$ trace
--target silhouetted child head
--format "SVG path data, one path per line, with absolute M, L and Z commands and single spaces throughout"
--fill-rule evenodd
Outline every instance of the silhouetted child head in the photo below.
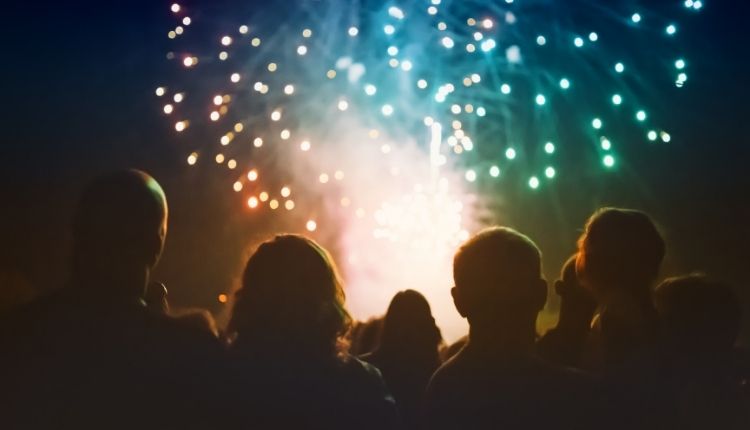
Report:
M 150 270 L 157 262 L 162 252 L 167 230 L 167 207 L 166 198 L 160 185 L 149 174 L 136 170 L 124 170 L 104 175 L 91 183 L 82 194 L 75 213 L 72 226 L 74 244 L 73 257 L 74 271 L 89 272 L 93 271 L 108 272 L 119 272 L 131 270 Z
M 499 321 L 534 320 L 546 302 L 546 284 L 541 273 L 541 254 L 538 247 L 527 237 L 507 227 L 494 227 L 481 232 L 462 245 L 454 257 L 454 265 L 453 269 L 455 286 L 452 291 L 455 304 L 460 314 L 468 319 L 470 324 L 493 325 Z
M 238 291 L 229 328 L 237 334 L 237 341 L 251 347 L 255 345 L 260 348 L 289 349 L 285 352 L 328 356 L 337 354 L 340 339 L 349 327 L 350 317 L 344 305 L 345 298 L 341 282 L 332 258 L 321 246 L 309 239 L 296 235 L 281 235 L 263 243 L 249 259 L 243 277 L 242 288 Z
M 578 242 L 577 274 L 582 283 L 598 296 L 605 295 L 616 292 L 624 292 L 643 298 L 649 295 L 652 284 L 656 278 L 665 253 L 665 244 L 651 219 L 643 212 L 632 210 L 613 208 L 602 208 L 594 213 L 587 221 L 584 232 Z
M 655 294 L 655 303 L 661 319 L 666 345 L 672 352 L 684 358 L 709 358 L 713 356 L 724 356 L 731 351 L 739 334 L 741 311 L 738 298 L 728 285 L 713 280 L 703 275 L 689 275 L 665 280 L 657 288 Z
M 380 346 L 380 350 L 395 353 L 404 353 L 411 350 L 437 354 L 437 349 L 441 336 L 431 312 L 429 304 L 424 296 L 415 290 L 405 290 L 396 294 L 390 304 L 384 318 Z

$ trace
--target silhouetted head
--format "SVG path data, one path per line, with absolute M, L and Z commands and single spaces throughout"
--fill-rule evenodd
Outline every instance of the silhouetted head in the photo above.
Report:
M 650 289 L 658 274 L 660 266 L 665 254 L 665 244 L 656 227 L 648 215 L 639 211 L 614 208 L 602 208 L 594 213 L 587 221 L 584 232 L 578 242 L 577 274 L 581 282 L 598 296 L 605 295 L 616 292 L 623 292 L 643 298 L 650 294 Z
M 732 350 L 739 332 L 741 316 L 741 309 L 738 298 L 728 285 L 713 280 L 703 275 L 689 275 L 665 280 L 657 288 L 655 294 L 655 304 L 661 318 L 665 343 L 671 352 L 684 358 L 709 358 L 713 356 L 724 356 Z
M 144 271 L 148 272 L 155 266 L 163 250 L 167 229 L 167 217 L 168 213 L 165 195 L 159 184 L 149 174 L 136 170 L 126 170 L 107 174 L 95 180 L 84 190 L 77 207 L 73 220 L 72 229 L 74 245 L 73 254 L 74 271 L 79 275 L 90 273 L 110 273 L 118 275 L 125 273 Z
M 561 270 L 560 279 L 555 281 L 555 291 L 561 297 L 560 319 L 560 323 L 574 322 L 582 325 L 587 324 L 586 321 L 590 322 L 596 307 L 596 303 L 591 293 L 582 286 L 577 277 L 576 270 L 577 254 L 574 254 L 565 262 Z
M 276 352 L 320 356 L 335 356 L 338 351 L 339 340 L 350 324 L 350 317 L 344 305 L 345 298 L 341 282 L 333 261 L 326 250 L 312 240 L 296 235 L 280 235 L 262 244 L 248 261 L 242 281 L 242 287 L 237 294 L 229 329 L 237 334 L 237 345 L 259 351 L 272 349 Z
M 455 286 L 452 291 L 454 302 L 460 314 L 469 320 L 470 325 L 495 325 L 500 321 L 507 323 L 524 323 L 533 322 L 546 301 L 546 283 L 541 274 L 541 254 L 537 246 L 527 236 L 505 227 L 494 227 L 481 232 L 462 245 L 455 256 L 453 269 Z
M 415 290 L 405 290 L 396 294 L 390 304 L 384 319 L 379 351 L 391 354 L 408 355 L 424 357 L 432 356 L 436 360 L 441 336 L 431 312 L 429 304 L 424 296 Z

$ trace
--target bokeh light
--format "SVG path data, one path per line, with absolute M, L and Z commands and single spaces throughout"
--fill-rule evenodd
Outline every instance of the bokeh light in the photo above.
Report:
M 179 4 L 170 5 L 173 21 L 166 30 L 175 72 L 171 80 L 160 79 L 154 91 L 160 110 L 183 141 L 189 167 L 201 162 L 228 178 L 227 185 L 251 221 L 265 216 L 278 221 L 276 225 L 333 239 L 349 288 L 348 297 L 356 317 L 366 317 L 385 308 L 394 291 L 412 286 L 426 292 L 449 339 L 463 332 L 465 325 L 444 293 L 449 272 L 450 257 L 456 246 L 478 228 L 484 206 L 513 187 L 539 199 L 555 188 L 555 179 L 582 171 L 557 164 L 569 159 L 591 164 L 603 174 L 614 174 L 616 165 L 628 166 L 627 153 L 613 155 L 618 142 L 640 143 L 673 140 L 660 113 L 669 92 L 689 86 L 689 47 L 681 43 L 686 21 L 704 6 L 700 1 L 689 0 L 668 15 L 646 6 L 595 4 L 585 0 L 564 2 L 486 1 L 367 3 L 333 0 L 305 8 L 300 0 L 284 2 L 284 14 L 273 4 L 252 11 L 190 6 L 189 17 Z M 653 67 L 654 58 L 665 58 L 661 72 Z

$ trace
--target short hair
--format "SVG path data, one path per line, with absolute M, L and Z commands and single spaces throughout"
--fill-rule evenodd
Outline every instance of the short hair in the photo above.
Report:
M 644 213 L 636 210 L 613 208 L 603 208 L 596 211 L 588 220 L 578 243 L 577 272 L 597 288 L 649 286 L 656 278 L 665 253 L 665 243 L 650 217 Z
M 701 274 L 691 274 L 691 275 L 676 277 L 665 280 L 656 288 L 654 299 L 669 344 L 682 350 L 689 349 L 698 349 L 709 353 L 729 350 L 734 344 L 739 333 L 741 318 L 741 309 L 738 298 L 730 286 Z
M 492 227 L 482 231 L 463 244 L 454 256 L 453 269 L 454 280 L 457 288 L 468 291 L 479 300 L 492 297 L 502 298 L 502 302 L 510 304 L 526 297 L 526 294 L 518 284 L 528 283 L 541 279 L 541 252 L 534 242 L 526 236 L 510 228 L 504 227 Z
M 333 260 L 325 249 L 312 240 L 298 235 L 280 235 L 260 245 L 247 263 L 242 282 L 242 287 L 237 293 L 230 324 L 230 328 L 237 333 L 238 339 L 262 348 L 271 346 L 280 347 L 287 345 L 292 349 L 336 355 L 340 350 L 341 340 L 352 320 L 344 305 L 345 297 L 341 280 Z

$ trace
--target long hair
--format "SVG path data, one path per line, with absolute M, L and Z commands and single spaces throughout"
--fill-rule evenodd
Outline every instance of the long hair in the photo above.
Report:
M 379 352 L 392 356 L 415 358 L 419 358 L 436 361 L 438 356 L 438 347 L 441 340 L 441 334 L 432 316 L 429 304 L 423 295 L 414 290 L 405 290 L 396 294 L 392 300 L 383 321 L 383 327 L 380 342 Z
M 340 277 L 332 259 L 326 250 L 312 240 L 296 235 L 280 235 L 262 244 L 250 258 L 244 272 L 241 289 L 237 291 L 229 329 L 236 337 L 235 344 L 239 347 L 263 354 L 273 353 L 326 357 L 334 357 L 342 352 L 342 339 L 352 320 L 344 305 L 345 297 Z

